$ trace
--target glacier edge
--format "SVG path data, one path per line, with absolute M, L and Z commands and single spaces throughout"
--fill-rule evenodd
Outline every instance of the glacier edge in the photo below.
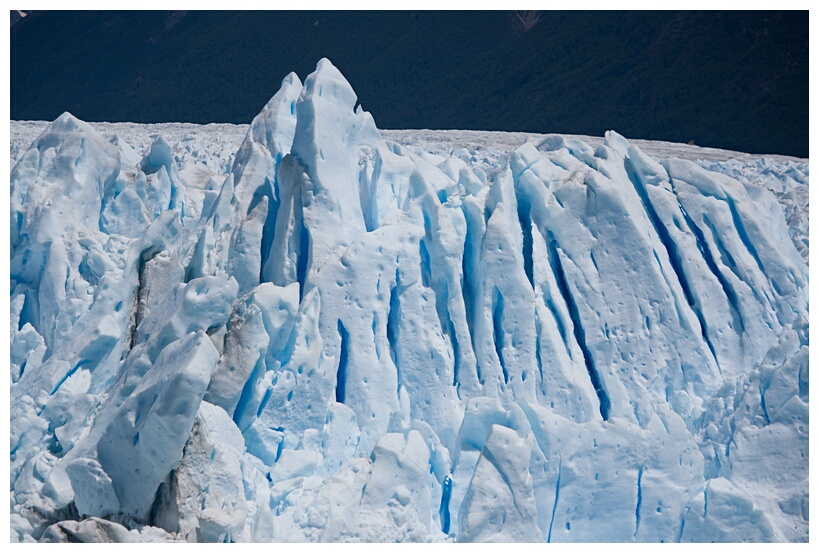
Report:
M 17 159 L 11 171 L 11 524 L 13 541 L 808 541 L 808 314 L 807 215 L 798 211 L 808 163 L 695 162 L 672 158 L 654 159 L 613 131 L 596 145 L 556 135 L 503 152 L 427 148 L 385 140 L 340 71 L 325 58 L 303 83 L 292 73 L 254 121 L 229 163 L 222 150 L 195 154 L 160 136 L 134 149 L 123 135 L 110 140 L 67 113 L 51 123 Z

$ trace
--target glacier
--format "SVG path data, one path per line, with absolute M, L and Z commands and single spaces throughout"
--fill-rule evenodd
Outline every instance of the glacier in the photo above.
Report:
M 10 216 L 10 520 L 12 541 L 458 541 L 593 542 L 808 541 L 809 455 L 808 162 L 625 139 L 612 131 L 605 138 L 431 131 L 379 131 L 338 69 L 324 58 L 303 83 L 292 73 L 249 126 L 87 124 L 66 113 L 51 123 L 12 122 Z

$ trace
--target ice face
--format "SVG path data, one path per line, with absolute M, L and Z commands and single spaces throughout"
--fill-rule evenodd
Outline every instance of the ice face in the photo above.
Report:
M 686 146 L 631 142 L 611 131 L 604 139 L 429 131 L 379 131 L 338 69 L 324 59 L 303 83 L 292 73 L 249 127 L 117 126 L 111 139 L 66 113 L 46 127 L 13 122 L 20 134 L 40 132 L 28 149 L 12 142 L 11 205 L 11 529 L 15 541 L 805 541 L 808 537 L 808 319 L 807 162 L 713 155 L 702 161 Z

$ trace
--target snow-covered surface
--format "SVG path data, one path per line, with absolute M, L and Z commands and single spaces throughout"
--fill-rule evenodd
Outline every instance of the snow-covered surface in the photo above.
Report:
M 461 131 L 379 131 L 342 75 L 324 59 L 303 85 L 293 73 L 250 125 L 82 123 L 66 113 L 52 123 L 11 122 L 11 539 L 22 541 L 804 541 L 808 539 L 808 161 L 625 139 L 613 132 L 602 138 Z

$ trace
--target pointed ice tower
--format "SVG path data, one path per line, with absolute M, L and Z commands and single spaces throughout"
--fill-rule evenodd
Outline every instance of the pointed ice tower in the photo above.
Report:
M 276 175 L 281 159 L 289 153 L 295 131 L 296 120 L 295 105 L 302 88 L 301 82 L 294 72 L 283 79 L 280 89 L 253 120 L 245 138 L 236 155 L 231 172 L 225 180 L 220 192 L 207 216 L 211 219 L 204 225 L 190 269 L 192 276 L 241 272 L 240 282 L 241 294 L 246 293 L 262 280 L 272 280 L 262 276 L 262 269 L 268 258 L 281 197 Z
M 294 281 L 300 282 L 302 297 L 315 283 L 315 279 L 327 259 L 340 252 L 340 247 L 347 247 L 358 234 L 367 232 L 359 198 L 358 169 L 359 136 L 363 120 L 373 122 L 364 112 L 354 110 L 357 98 L 349 83 L 329 60 L 321 59 L 313 73 L 309 75 L 295 105 L 296 125 L 290 157 L 285 156 L 279 169 L 278 180 L 281 193 L 279 213 L 274 241 L 264 276 L 282 287 Z

